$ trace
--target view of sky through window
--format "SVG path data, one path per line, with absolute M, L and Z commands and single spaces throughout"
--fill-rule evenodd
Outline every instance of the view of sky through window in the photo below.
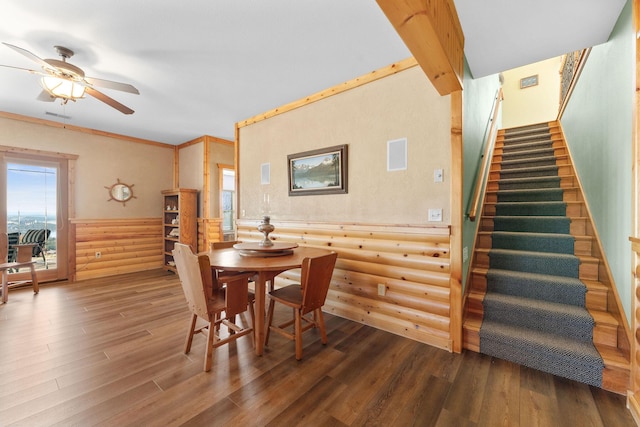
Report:
M 56 223 L 57 177 L 57 168 L 19 163 L 8 163 L 7 168 L 7 233 L 17 232 L 21 234 L 30 229 L 51 229 L 50 242 L 54 242 L 57 236 Z M 55 248 L 55 243 L 50 243 L 49 245 Z
M 55 219 L 56 215 L 56 169 L 51 167 L 46 167 L 34 165 L 20 164 L 9 163 L 7 170 L 7 211 L 8 215 L 35 215 L 33 214 L 45 215 L 49 218 Z

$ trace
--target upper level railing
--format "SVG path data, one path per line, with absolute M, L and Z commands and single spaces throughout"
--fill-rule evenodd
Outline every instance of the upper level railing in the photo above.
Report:
M 577 51 L 564 55 L 563 62 L 560 71 L 561 77 L 559 110 L 557 120 L 561 118 L 567 105 L 574 88 L 591 50 L 591 47 L 580 51 Z
M 497 92 L 494 101 L 492 114 L 488 124 L 487 123 L 488 130 L 485 142 L 485 150 L 483 155 L 480 159 L 482 162 L 481 172 L 476 177 L 476 182 L 475 187 L 471 201 L 471 208 L 469 209 L 468 216 L 471 221 L 475 221 L 479 207 L 481 203 L 482 193 L 482 189 L 487 177 L 497 134 L 497 119 L 503 97 L 502 87 Z

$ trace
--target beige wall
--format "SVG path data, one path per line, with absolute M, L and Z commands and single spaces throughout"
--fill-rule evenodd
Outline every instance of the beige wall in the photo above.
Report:
M 239 128 L 239 214 L 241 218 L 253 219 L 261 217 L 261 201 L 264 194 L 269 194 L 271 214 L 274 221 L 287 219 L 343 222 L 347 221 L 394 224 L 429 224 L 440 225 L 450 223 L 450 97 L 439 95 L 418 66 L 407 70 L 254 124 Z M 288 197 L 287 154 L 348 143 L 348 194 L 304 196 Z M 387 172 L 387 141 L 407 137 L 408 169 L 401 171 Z M 261 163 L 270 163 L 270 185 L 260 185 L 260 167 Z M 443 222 L 431 223 L 427 221 L 429 208 L 443 208 Z M 436 184 L 433 178 L 435 168 L 444 169 L 444 182 Z
M 230 165 L 233 166 L 234 162 L 235 150 L 232 142 L 228 143 L 216 142 L 209 142 L 210 152 L 209 160 L 210 198 L 210 210 L 208 218 L 216 218 L 220 217 L 220 207 L 219 174 L 220 170 L 218 164 Z
M 202 217 L 202 192 L 204 184 L 203 180 L 204 172 L 204 165 L 203 161 L 204 155 L 204 141 L 179 148 L 179 188 L 198 189 L 198 217 Z
M 557 116 L 559 107 L 560 71 L 562 57 L 557 57 L 504 72 L 504 83 L 503 87 L 504 97 L 502 115 L 502 127 L 507 128 L 555 120 Z M 520 79 L 538 74 L 539 85 L 520 89 Z
M 75 174 L 75 218 L 93 219 L 112 218 L 139 218 L 160 217 L 162 200 L 160 191 L 172 186 L 173 160 L 173 147 L 140 143 L 104 136 L 92 134 L 0 117 L 0 145 L 78 155 Z M 107 188 L 118 180 L 133 186 L 133 193 L 135 197 L 124 205 L 110 200 Z

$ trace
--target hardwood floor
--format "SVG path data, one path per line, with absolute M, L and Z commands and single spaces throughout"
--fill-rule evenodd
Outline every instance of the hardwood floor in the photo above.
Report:
M 316 330 L 305 333 L 303 361 L 295 361 L 293 343 L 274 333 L 263 357 L 256 357 L 249 338 L 215 350 L 212 372 L 203 373 L 204 336 L 196 336 L 190 355 L 182 354 L 189 315 L 176 276 L 161 270 L 74 283 L 43 284 L 37 296 L 28 288 L 10 290 L 8 303 L 0 306 L 0 425 L 30 426 L 219 426 L 376 426 L 635 426 L 625 403 L 625 397 L 472 352 L 454 354 L 326 314 L 329 344 L 322 347 Z M 279 318 L 290 313 L 278 311 Z

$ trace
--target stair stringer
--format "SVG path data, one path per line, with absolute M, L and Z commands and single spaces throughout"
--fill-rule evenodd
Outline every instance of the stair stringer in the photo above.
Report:
M 593 237 L 591 256 L 599 260 L 598 267 L 598 282 L 606 286 L 608 294 L 607 301 L 607 313 L 614 317 L 617 322 L 616 354 L 610 354 L 610 365 L 606 366 L 607 371 L 603 377 L 603 389 L 606 385 L 616 389 L 612 390 L 621 394 L 626 394 L 629 388 L 631 343 L 632 338 L 631 329 L 624 312 L 618 291 L 607 259 L 590 210 L 588 202 L 582 196 L 586 215 L 585 234 Z M 563 144 L 566 148 L 572 172 L 582 195 L 584 194 L 582 183 L 575 169 L 571 151 L 566 143 L 566 139 L 560 122 L 555 121 L 548 124 L 558 129 L 557 138 L 561 138 Z M 605 354 L 609 349 L 596 345 L 604 359 Z M 612 384 L 604 384 L 606 378 Z

